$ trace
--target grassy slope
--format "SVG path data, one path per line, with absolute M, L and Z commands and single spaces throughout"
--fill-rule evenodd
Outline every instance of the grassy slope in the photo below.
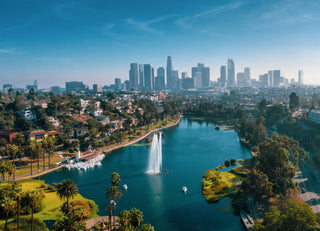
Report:
M 40 180 L 28 179 L 29 180 L 24 180 L 19 182 L 22 186 L 23 191 L 29 191 L 37 189 L 43 190 L 45 197 L 43 202 L 44 206 L 43 210 L 38 213 L 34 214 L 34 217 L 39 219 L 43 221 L 44 220 L 54 220 L 58 217 L 56 216 L 62 215 L 62 213 L 60 209 L 62 205 L 65 201 L 60 200 L 57 196 L 57 193 L 47 189 L 41 188 L 41 184 L 45 182 Z M 78 195 L 69 201 L 71 202 L 76 200 L 91 201 L 81 196 L 78 192 Z M 98 211 L 92 211 L 92 215 L 91 218 L 98 217 L 97 212 Z M 5 221 L 4 220 L 0 220 L 0 231 L 4 226 Z M 14 221 L 12 217 L 9 221 L 10 222 Z
M 202 177 L 204 178 L 202 182 L 202 192 L 206 198 L 209 203 L 214 203 L 219 201 L 221 197 L 225 197 L 233 194 L 237 192 L 239 188 L 238 186 L 241 182 L 242 181 L 242 177 L 241 177 L 229 172 L 219 172 L 215 170 L 211 169 L 206 172 L 206 174 Z

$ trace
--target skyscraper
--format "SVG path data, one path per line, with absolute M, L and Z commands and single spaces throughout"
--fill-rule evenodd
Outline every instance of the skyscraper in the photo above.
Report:
M 157 70 L 157 76 L 158 80 L 156 82 L 157 88 L 155 89 L 160 90 L 161 90 L 165 88 L 165 69 L 163 67 L 159 67 Z
M 66 82 L 66 92 L 67 94 L 73 92 L 77 93 L 85 90 L 85 86 L 81 80 L 81 82 L 79 81 L 69 81 L 71 82 Z
M 152 89 L 156 88 L 155 87 L 155 77 L 154 68 L 152 68 Z
M 280 87 L 281 79 L 280 70 L 274 70 L 272 71 L 273 79 L 273 87 Z
M 234 61 L 232 59 L 228 59 L 227 66 L 227 86 L 230 87 L 234 87 L 236 86 L 235 77 L 235 68 Z
M 210 77 L 210 69 L 209 67 L 205 67 L 203 63 L 198 63 L 197 67 L 192 67 L 192 78 L 196 79 L 196 88 L 202 88 L 209 87 Z M 200 78 L 198 73 L 198 76 L 197 74 L 199 71 L 201 74 L 201 84 L 199 83 L 199 79 L 196 78 Z
M 260 86 L 263 88 L 268 88 L 269 84 L 268 78 L 268 74 L 262 74 L 264 75 L 259 75 Z
M 150 64 L 144 64 L 144 77 L 145 85 L 145 89 L 151 91 L 153 90 L 152 77 L 152 65 Z
M 268 81 L 269 83 L 268 85 L 271 89 L 274 85 L 273 78 L 273 71 L 268 71 Z
M 179 71 L 177 70 L 172 70 L 171 77 L 173 84 L 172 83 L 173 88 L 176 87 L 178 87 L 179 75 Z
M 302 85 L 303 83 L 303 71 L 301 70 L 299 70 L 298 75 L 298 83 Z
M 140 89 L 143 89 L 145 85 L 144 84 L 144 71 L 143 64 L 139 64 L 139 83 Z
M 202 88 L 202 72 L 196 72 L 195 83 L 195 87 L 198 89 Z
M 34 90 L 36 93 L 39 89 L 38 82 L 37 80 L 34 80 Z
M 115 78 L 115 88 L 116 90 L 120 90 L 121 88 L 121 78 Z
M 98 84 L 93 84 L 93 89 L 94 93 L 102 93 L 102 85 Z
M 248 67 L 244 68 L 245 78 L 248 80 L 246 81 L 250 81 L 251 78 L 250 73 L 250 69 L 251 68 Z
M 244 72 L 237 73 L 237 86 L 240 87 L 250 87 L 251 85 L 250 72 L 250 68 L 246 67 L 244 70 Z
M 167 88 L 173 88 L 174 86 L 174 81 L 172 79 L 172 71 L 173 69 L 172 60 L 171 56 L 168 56 L 167 59 Z
M 226 74 L 226 65 L 225 67 L 224 65 L 220 67 L 220 77 L 221 87 L 226 87 L 226 81 L 227 83 Z
M 132 89 L 133 88 L 137 88 L 138 87 L 139 77 L 139 68 L 138 63 L 131 63 L 130 66 L 129 76 L 129 80 L 131 84 Z
M 208 67 L 204 67 L 203 71 L 202 72 L 202 87 L 207 88 L 205 87 L 209 87 L 210 81 L 210 68 Z
M 183 72 L 181 73 L 182 79 L 183 79 L 188 77 L 188 73 L 187 72 Z

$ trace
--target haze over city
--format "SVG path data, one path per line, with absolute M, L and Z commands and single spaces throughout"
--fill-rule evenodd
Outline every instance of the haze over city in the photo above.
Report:
M 89 84 L 98 83 L 103 85 L 113 83 L 115 78 L 120 78 L 124 81 L 129 79 L 129 65 L 134 62 L 145 64 L 149 63 L 156 68 L 166 66 L 167 56 L 172 56 L 174 69 L 191 74 L 191 68 L 200 62 L 211 68 L 210 81 L 216 81 L 220 76 L 220 65 L 226 65 L 228 58 L 234 59 L 236 72 L 243 71 L 244 67 L 250 67 L 252 78 L 257 79 L 269 70 L 281 70 L 281 75 L 289 79 L 294 78 L 298 81 L 298 70 L 304 70 L 304 84 L 320 84 L 319 74 L 320 50 L 318 27 L 320 23 L 320 4 L 317 0 L 301 1 L 292 0 L 270 1 L 196 1 L 161 1 L 157 2 L 143 1 L 90 1 L 86 0 L 45 2 L 37 0 L 33 1 L 19 1 L 15 0 L 2 2 L 0 10 L 0 85 L 11 83 L 18 87 L 23 87 L 37 79 L 41 88 L 48 88 L 55 85 L 63 87 L 66 81 L 79 80 Z

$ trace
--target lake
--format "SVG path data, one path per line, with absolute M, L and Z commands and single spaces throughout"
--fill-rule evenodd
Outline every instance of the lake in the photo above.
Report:
M 105 197 L 106 188 L 110 186 L 110 174 L 115 171 L 119 173 L 121 178 L 120 186 L 127 184 L 128 190 L 123 192 L 122 199 L 117 203 L 116 214 L 125 209 L 137 208 L 143 212 L 144 223 L 151 223 L 156 230 L 167 231 L 179 230 L 183 231 L 190 230 L 216 230 L 231 231 L 244 230 L 238 216 L 232 215 L 230 201 L 227 197 L 216 204 L 208 204 L 201 192 L 202 177 L 208 169 L 215 168 L 224 163 L 225 160 L 251 158 L 250 154 L 246 147 L 241 145 L 237 134 L 234 130 L 215 130 L 215 125 L 188 119 L 183 119 L 178 126 L 163 130 L 164 136 L 162 140 L 163 168 L 169 171 L 166 175 L 149 175 L 145 173 L 147 168 L 150 145 L 130 146 L 116 150 L 106 156 L 101 167 L 84 171 L 61 169 L 40 177 L 48 184 L 55 182 L 60 182 L 64 179 L 72 179 L 78 187 L 80 193 L 84 196 L 95 201 L 99 207 L 99 215 L 108 215 L 106 208 L 108 203 Z M 181 190 L 184 185 L 188 190 L 185 195 Z

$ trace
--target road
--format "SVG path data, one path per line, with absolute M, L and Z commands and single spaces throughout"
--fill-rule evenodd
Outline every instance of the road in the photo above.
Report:
M 301 198 L 306 202 L 310 204 L 312 208 L 315 213 L 320 213 L 320 183 L 319 172 L 314 166 L 311 160 L 307 161 L 304 165 L 300 166 L 300 171 L 297 172 L 295 178 L 294 177 L 294 182 L 298 182 L 301 189 L 304 188 L 305 192 L 301 192 Z

